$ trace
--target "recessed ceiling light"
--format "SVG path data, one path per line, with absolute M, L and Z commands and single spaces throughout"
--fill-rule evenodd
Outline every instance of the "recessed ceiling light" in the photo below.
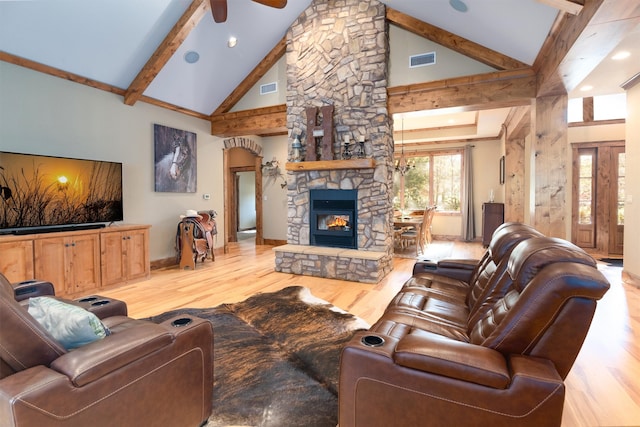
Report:
M 631 55 L 630 52 L 626 51 L 621 51 L 612 56 L 613 61 L 614 60 L 620 60 L 628 58 Z
M 235 47 L 237 43 L 237 41 L 236 37 L 232 36 L 228 38 L 228 47 L 231 48 Z
M 189 51 L 185 53 L 184 58 L 184 59 L 187 63 L 192 64 L 198 62 L 200 55 L 195 51 Z
M 580 88 L 580 91 L 588 91 L 593 89 L 593 86 L 589 85 L 585 85 Z
M 466 12 L 468 11 L 468 7 L 464 2 L 463 0 L 449 0 L 449 3 L 454 10 L 461 12 Z

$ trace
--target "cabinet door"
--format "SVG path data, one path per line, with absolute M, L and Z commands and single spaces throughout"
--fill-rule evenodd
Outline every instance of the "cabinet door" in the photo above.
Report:
M 145 228 L 141 230 L 132 230 L 126 233 L 126 240 L 127 244 L 126 251 L 126 263 L 127 279 L 131 280 L 149 277 L 150 271 L 148 240 L 148 232 Z
M 91 292 L 100 287 L 100 263 L 99 238 L 98 233 L 93 234 L 45 238 L 35 240 L 34 254 L 36 275 L 36 279 L 50 281 L 54 286 L 56 295 L 60 296 Z
M 102 286 L 108 286 L 120 283 L 126 280 L 126 275 L 124 259 L 124 254 L 126 251 L 126 235 L 121 232 L 110 232 L 101 234 L 101 262 Z
M 0 270 L 11 283 L 34 279 L 33 249 L 33 240 L 25 240 L 12 242 L 0 243 Z
M 81 293 L 88 293 L 93 292 L 100 287 L 100 242 L 99 235 L 95 233 L 94 234 L 78 235 L 68 238 L 69 242 L 67 249 L 71 251 L 71 255 L 69 258 L 69 271 L 67 285 L 67 291 L 74 294 Z
M 34 252 L 35 278 L 38 280 L 48 281 L 52 283 L 55 289 L 57 296 L 66 292 L 67 265 L 66 246 L 66 239 L 62 237 L 51 237 L 38 239 L 34 241 Z

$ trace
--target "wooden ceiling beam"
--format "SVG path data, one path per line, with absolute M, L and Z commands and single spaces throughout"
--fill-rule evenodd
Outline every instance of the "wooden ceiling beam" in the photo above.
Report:
M 0 51 L 0 60 L 9 63 L 33 70 L 39 72 L 53 76 L 101 90 L 116 94 L 121 96 L 125 94 L 125 90 L 114 86 L 91 79 L 37 62 L 24 58 L 2 51 Z
M 627 34 L 640 24 L 640 3 L 636 0 L 587 0 L 582 10 L 578 15 L 562 14 L 540 51 L 533 66 L 538 74 L 538 96 L 555 95 L 572 92 L 624 38 Z
M 147 88 L 188 36 L 190 32 L 194 29 L 210 8 L 210 4 L 208 0 L 194 0 L 164 39 L 127 89 L 124 99 L 125 105 L 134 105 L 141 97 L 144 92 Z
M 39 72 L 80 84 L 96 89 L 112 93 L 117 95 L 124 96 L 126 92 L 125 89 L 120 88 L 72 73 L 4 52 L 0 50 L 0 60 L 9 63 L 33 70 Z M 209 120 L 209 116 L 198 112 L 180 107 L 169 103 L 145 96 L 141 96 L 139 100 L 146 103 L 164 108 L 204 120 Z
M 386 7 L 386 19 L 391 23 L 410 32 L 439 44 L 482 63 L 500 70 L 511 70 L 523 68 L 528 68 L 527 64 L 456 35 L 438 27 L 432 25 L 400 12 L 392 8 Z
M 536 0 L 539 2 L 547 5 L 559 10 L 570 14 L 575 15 L 579 14 L 582 10 L 584 6 L 584 0 Z
M 286 119 L 286 113 L 287 109 L 285 104 L 274 106 L 221 114 L 211 115 L 211 135 L 222 137 L 227 137 L 249 135 L 270 136 L 287 134 Z
M 529 104 L 531 99 L 535 97 L 536 83 L 535 73 L 530 68 L 512 71 L 502 71 L 417 84 L 388 88 L 388 109 L 390 114 L 400 113 L 413 111 L 459 107 L 464 110 L 471 111 L 482 109 L 488 109 L 510 107 Z
M 231 93 L 219 106 L 211 115 L 212 118 L 217 115 L 226 113 L 256 84 L 284 55 L 286 51 L 286 35 L 275 46 L 250 73 Z
M 512 108 L 504 123 L 507 130 L 506 139 L 520 139 L 524 138 L 529 134 L 531 119 L 530 114 L 531 106 L 521 106 Z

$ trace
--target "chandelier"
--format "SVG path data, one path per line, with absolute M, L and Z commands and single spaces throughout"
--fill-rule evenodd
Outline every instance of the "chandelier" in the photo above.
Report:
M 401 143 L 402 141 L 401 148 L 401 154 L 400 158 L 396 162 L 395 167 L 395 171 L 400 173 L 403 176 L 411 169 L 415 168 L 415 161 L 412 159 L 407 160 L 404 154 L 404 117 L 402 117 L 402 130 Z

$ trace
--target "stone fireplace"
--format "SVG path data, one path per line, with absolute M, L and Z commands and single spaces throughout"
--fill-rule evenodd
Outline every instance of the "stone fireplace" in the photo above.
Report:
M 357 190 L 339 190 L 311 189 L 310 194 L 310 215 L 309 219 L 310 229 L 310 244 L 316 246 L 335 247 L 357 249 Z
M 377 283 L 390 271 L 393 251 L 392 195 L 393 169 L 392 123 L 387 108 L 387 84 L 388 32 L 384 5 L 376 0 L 367 2 L 352 0 L 336 1 L 314 0 L 292 25 L 287 34 L 287 126 L 290 131 L 289 147 L 296 136 L 303 142 L 303 152 L 309 124 L 317 118 L 305 117 L 309 107 L 333 106 L 333 118 L 321 118 L 333 120 L 332 159 L 319 162 L 301 162 L 299 168 L 288 167 L 288 218 L 287 245 L 276 248 L 276 271 Z M 312 239 L 311 206 L 311 191 L 346 190 L 355 193 L 355 217 L 352 224 L 355 240 L 350 248 L 327 247 L 317 235 Z M 363 141 L 365 164 L 354 167 L 344 157 L 342 144 L 344 140 Z

